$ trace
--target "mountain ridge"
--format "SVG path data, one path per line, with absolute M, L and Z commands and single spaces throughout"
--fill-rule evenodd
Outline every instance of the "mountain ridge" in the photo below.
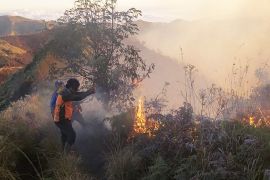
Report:
M 6 36 L 23 35 L 31 34 L 35 33 L 40 32 L 47 29 L 46 21 L 40 20 L 34 20 L 26 18 L 19 16 L 0 16 L 0 25 L 1 23 L 0 32 L 0 37 Z

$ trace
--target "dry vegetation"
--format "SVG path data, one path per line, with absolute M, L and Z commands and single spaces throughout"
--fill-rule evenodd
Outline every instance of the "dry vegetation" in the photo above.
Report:
M 242 179 L 263 179 L 264 170 L 269 168 L 270 157 L 268 153 L 270 149 L 269 142 L 270 135 L 269 131 L 269 127 L 263 126 L 256 128 L 246 123 L 240 121 L 232 120 L 213 121 L 209 120 L 197 121 L 191 118 L 190 111 L 183 107 L 171 114 L 164 116 L 160 119 L 161 127 L 155 134 L 155 136 L 149 138 L 147 134 L 141 134 L 137 136 L 128 143 L 122 143 L 122 147 L 118 141 L 111 152 L 107 162 L 106 170 L 108 179 L 165 179 L 163 180 L 172 179 L 182 180 L 189 179 L 233 179 L 237 180 Z
M 265 171 L 270 165 L 270 131 L 269 124 L 265 123 L 257 124 L 260 117 L 264 122 L 268 122 L 268 117 L 254 116 L 255 121 L 252 125 L 245 117 L 250 118 L 250 110 L 256 112 L 258 106 L 268 107 L 268 103 L 264 101 L 268 96 L 269 86 L 265 85 L 256 88 L 250 98 L 238 98 L 226 93 L 214 86 L 204 91 L 204 102 L 199 114 L 194 113 L 190 103 L 186 103 L 181 107 L 168 113 L 161 113 L 165 102 L 163 96 L 166 92 L 166 84 L 160 95 L 146 103 L 146 108 L 142 107 L 143 118 L 154 120 L 160 124 L 150 135 L 148 129 L 146 133 L 140 132 L 134 133 L 134 121 L 137 117 L 134 109 L 107 119 L 111 126 L 110 130 L 104 130 L 96 124 L 102 123 L 87 118 L 92 129 L 88 127 L 84 133 L 84 141 L 78 136 L 78 143 L 83 152 L 79 149 L 76 154 L 62 155 L 58 139 L 58 133 L 50 117 L 48 110 L 48 102 L 49 91 L 41 92 L 32 95 L 11 104 L 11 106 L 1 113 L 0 124 L 0 179 L 53 179 L 60 180 L 64 179 L 71 180 L 105 179 L 114 180 L 130 180 L 134 179 L 153 180 L 157 179 L 168 180 L 172 179 L 179 180 L 191 179 L 196 180 L 222 179 L 242 180 L 256 180 L 263 179 Z M 226 119 L 223 113 L 227 114 L 234 104 L 239 108 L 233 108 L 244 114 Z M 214 113 L 214 117 L 218 114 L 219 118 L 209 118 L 208 109 L 215 109 L 219 112 Z M 244 102 L 255 106 L 246 106 L 249 110 L 238 107 Z M 96 166 L 97 157 L 102 159 L 101 165 Z M 188 99 L 192 100 L 192 91 L 188 91 Z M 253 98 L 259 96 L 260 98 Z
M 178 109 L 166 114 L 161 114 L 162 109 L 155 105 L 159 104 L 159 99 L 155 99 L 147 103 L 149 108 L 146 108 L 146 118 L 155 119 L 160 125 L 158 131 L 156 131 L 149 137 L 149 133 L 140 133 L 130 138 L 130 131 L 126 131 L 130 126 L 130 122 L 133 118 L 128 118 L 126 114 L 113 118 L 112 126 L 115 134 L 120 136 L 119 140 L 113 144 L 107 160 L 106 172 L 108 179 L 143 179 L 150 180 L 161 179 L 166 180 L 173 179 L 180 180 L 197 179 L 207 180 L 211 179 L 219 180 L 226 179 L 245 180 L 247 179 L 252 180 L 263 179 L 265 171 L 269 169 L 270 161 L 269 151 L 270 149 L 270 143 L 269 111 L 269 102 L 267 101 L 269 94 L 269 85 L 261 85 L 247 93 L 246 89 L 241 87 L 245 81 L 245 74 L 248 73 L 240 68 L 234 73 L 230 85 L 230 89 L 226 91 L 214 85 L 204 90 L 197 90 L 194 77 L 195 67 L 191 65 L 185 67 L 186 74 L 185 77 L 186 81 L 184 90 L 182 93 L 186 102 Z M 196 105 L 196 112 L 193 110 Z M 162 105 L 162 96 L 160 99 Z
M 263 179 L 265 171 L 270 168 L 270 123 L 269 102 L 270 86 L 266 83 L 260 84 L 254 89 L 247 89 L 248 66 L 237 67 L 235 63 L 228 80 L 228 89 L 223 89 L 214 84 L 204 89 L 197 89 L 195 78 L 198 70 L 195 66 L 189 64 L 184 67 L 182 92 L 178 92 L 184 101 L 183 105 L 173 110 L 168 110 L 167 87 L 171 85 L 166 82 L 160 94 L 149 100 L 140 97 L 139 104 L 134 106 L 136 99 L 132 97 L 133 91 L 145 77 L 149 76 L 155 65 L 148 67 L 139 55 L 139 51 L 127 46 L 125 58 L 131 55 L 129 63 L 123 63 L 121 58 L 123 54 L 118 54 L 116 60 L 111 58 L 111 48 L 102 48 L 111 46 L 110 41 L 102 39 L 106 36 L 111 40 L 111 34 L 105 34 L 113 30 L 110 25 L 96 40 L 99 55 L 108 54 L 110 60 L 115 66 L 103 64 L 103 56 L 93 59 L 99 63 L 93 63 L 88 54 L 83 51 L 83 56 L 76 54 L 81 52 L 80 39 L 88 40 L 85 47 L 90 47 L 92 43 L 88 37 L 95 38 L 94 32 L 104 31 L 104 26 L 92 32 L 90 28 L 80 30 L 85 33 L 88 29 L 90 36 L 82 36 L 78 31 L 78 37 L 73 36 L 73 27 L 71 22 L 70 29 L 66 29 L 66 33 L 59 31 L 55 44 L 46 44 L 48 37 L 46 33 L 41 33 L 34 36 L 8 37 L 10 43 L 17 43 L 34 52 L 46 45 L 35 57 L 31 64 L 8 80 L 0 92 L 1 103 L 0 122 L 0 179 L 7 180 L 19 179 L 24 180 L 86 180 L 97 179 L 120 180 L 159 180 L 258 180 Z M 64 57 L 68 57 L 67 61 L 70 65 L 65 71 L 70 68 L 69 73 L 78 74 L 92 82 L 92 77 L 97 85 L 119 89 L 119 94 L 112 95 L 98 92 L 95 100 L 100 101 L 107 95 L 107 105 L 109 98 L 116 102 L 124 102 L 118 109 L 118 114 L 112 117 L 109 107 L 104 108 L 100 117 L 94 115 L 90 106 L 90 115 L 86 116 L 86 125 L 77 130 L 77 140 L 74 153 L 62 154 L 59 133 L 52 120 L 49 110 L 49 98 L 52 91 L 46 90 L 32 92 L 34 85 L 42 86 L 40 81 L 61 68 Z M 123 51 L 122 42 L 127 33 L 135 34 L 138 30 L 131 15 L 130 26 L 120 27 L 120 40 L 113 49 L 118 53 Z M 0 55 L 11 57 L 24 54 L 25 51 L 0 40 Z M 67 13 L 63 20 L 82 20 L 77 16 L 79 12 L 85 19 L 85 14 L 79 6 Z M 107 16 L 102 15 L 105 21 L 97 25 L 107 25 Z M 131 13 L 135 13 L 134 17 L 141 13 L 132 8 Z M 96 105 L 97 101 L 92 100 L 87 106 Z M 149 56 L 159 57 L 156 53 L 148 52 Z M 27 21 L 26 26 L 32 23 L 24 19 L 12 20 L 16 22 L 20 20 Z M 97 69 L 94 75 L 88 73 L 93 69 Z M 35 27 L 40 29 L 40 21 Z M 168 69 L 172 71 L 172 66 L 178 66 L 173 64 Z M 117 75 L 122 68 L 123 74 Z M 125 19 L 121 15 L 118 20 Z M 101 14 L 97 13 L 98 20 Z M 108 10 L 109 15 L 114 14 Z M 107 3 L 105 7 L 110 9 Z M 91 23 L 89 27 L 95 27 Z M 178 76 L 172 72 L 172 76 Z M 26 94 L 32 94 L 22 98 Z M 128 107 L 126 101 L 130 101 Z M 143 75 L 138 72 L 144 71 Z M 112 17 L 112 28 L 114 22 Z M 162 72 L 160 68 L 158 73 Z M 79 61 L 83 57 L 83 61 Z
M 12 66 L 10 67 L 17 65 L 23 65 L 19 63 L 19 59 L 16 63 L 16 59 L 18 59 L 20 58 L 18 57 L 23 57 L 27 52 L 27 51 L 18 47 L 12 45 L 5 41 L 1 40 L 0 41 L 0 67 L 7 66 Z
M 79 163 L 80 165 L 80 158 L 76 155 L 63 156 L 59 148 L 58 135 L 57 130 L 54 126 L 47 110 L 46 101 L 47 93 L 43 94 L 37 94 L 27 97 L 12 104 L 8 109 L 1 113 L 0 126 L 0 179 L 6 180 L 13 179 L 54 179 L 61 180 L 65 179 L 70 180 L 77 180 L 92 179 L 80 170 Z

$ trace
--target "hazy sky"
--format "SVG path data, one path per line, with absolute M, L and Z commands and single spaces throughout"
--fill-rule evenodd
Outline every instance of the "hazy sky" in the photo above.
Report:
M 213 19 L 217 18 L 238 17 L 255 17 L 268 16 L 270 7 L 270 0 L 118 0 L 118 7 L 121 9 L 125 9 L 131 7 L 135 7 L 143 11 L 144 16 L 143 17 L 144 19 L 156 21 L 167 21 L 179 18 L 188 20 L 209 18 Z M 72 7 L 74 0 L 0 0 L 0 14 L 24 15 L 25 16 L 37 18 L 43 17 L 46 18 L 54 18 L 59 16 L 63 11 L 65 9 Z

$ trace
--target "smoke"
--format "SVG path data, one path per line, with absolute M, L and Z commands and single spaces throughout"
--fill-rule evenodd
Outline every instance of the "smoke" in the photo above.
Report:
M 111 128 L 110 123 L 105 120 L 109 117 L 113 116 L 113 112 L 108 112 L 104 106 L 104 104 L 100 100 L 102 97 L 102 91 L 101 93 L 98 88 L 96 93 L 90 96 L 81 102 L 83 119 L 84 123 L 81 123 L 74 118 L 73 126 L 76 132 L 77 136 L 75 145 L 76 151 L 81 155 L 83 165 L 91 172 L 89 173 L 95 173 L 98 177 L 103 172 L 102 169 L 104 166 L 105 161 L 104 156 L 104 151 L 108 148 L 106 143 L 108 140 L 108 136 L 111 132 Z
M 226 89 L 232 86 L 231 82 L 234 76 L 241 77 L 241 71 L 248 70 L 244 80 L 245 84 L 245 90 L 257 85 L 258 81 L 269 82 L 268 78 L 269 68 L 262 71 L 262 67 L 269 61 L 270 53 L 268 50 L 268 43 L 270 39 L 268 35 L 270 27 L 268 20 L 270 16 L 270 1 L 264 0 L 260 1 L 250 0 L 223 0 L 219 1 L 209 0 L 199 1 L 195 6 L 195 1 L 190 1 L 186 4 L 182 1 L 172 3 L 166 2 L 166 6 L 172 11 L 177 8 L 175 12 L 174 17 L 178 16 L 179 20 L 175 20 L 168 23 L 156 23 L 140 21 L 137 22 L 141 30 L 137 38 L 144 46 L 136 44 L 137 47 L 142 50 L 142 57 L 148 62 L 152 62 L 156 64 L 156 70 L 150 75 L 150 79 L 146 79 L 143 83 L 142 93 L 151 98 L 160 92 L 164 83 L 169 81 L 168 98 L 170 107 L 179 107 L 183 100 L 181 96 L 181 92 L 184 88 L 184 74 L 183 66 L 186 64 L 192 64 L 196 66 L 198 70 L 195 80 L 196 85 L 196 90 L 207 87 L 214 83 Z M 180 16 L 184 9 L 188 9 L 190 14 L 185 16 Z M 183 17 L 190 20 L 181 20 Z M 156 13 L 161 10 L 157 8 Z
M 156 17 L 160 17 L 159 22 L 164 22 L 178 18 L 188 20 L 194 20 L 210 18 L 211 19 L 236 18 L 257 17 L 269 17 L 269 12 L 270 2 L 267 0 L 262 0 L 258 1 L 254 0 L 200 0 L 172 0 L 168 1 L 158 0 L 149 0 L 146 2 L 142 0 L 139 0 L 127 2 L 124 0 L 119 0 L 119 9 L 126 9 L 131 7 L 135 7 L 142 10 L 143 14 L 143 19 L 151 21 L 156 20 Z M 146 16 L 150 14 L 155 18 L 150 18 Z
M 80 102 L 82 107 L 82 113 L 83 119 L 82 121 L 75 118 L 72 123 L 74 129 L 76 133 L 76 141 L 74 147 L 76 153 L 80 156 L 83 166 L 89 173 L 94 175 L 99 176 L 99 173 L 102 173 L 105 161 L 104 157 L 104 153 L 107 149 L 108 136 L 111 132 L 110 124 L 106 121 L 104 119 L 113 115 L 111 112 L 106 111 L 101 101 L 97 100 L 97 97 L 101 98 L 101 94 L 98 90 L 95 94 L 90 96 L 85 100 Z M 31 112 L 34 110 L 37 109 L 38 113 L 36 114 L 42 119 L 39 119 L 39 124 L 41 121 L 50 124 L 51 131 L 56 134 L 50 134 L 55 141 L 60 143 L 60 133 L 59 129 L 55 126 L 50 112 L 50 102 L 51 96 L 53 92 L 53 87 L 54 83 L 47 83 L 37 87 L 32 96 L 37 97 L 28 103 L 33 106 L 31 110 L 28 107 L 27 110 Z
M 268 50 L 268 43 L 270 39 L 268 33 L 270 26 L 267 19 L 258 17 L 254 18 L 231 18 L 219 20 L 181 21 L 183 20 L 174 21 L 170 23 L 145 23 L 140 24 L 141 31 L 137 38 L 141 41 L 144 41 L 147 48 L 158 51 L 164 55 L 168 56 L 176 61 L 182 61 L 180 54 L 180 49 L 183 49 L 183 63 L 187 63 L 195 65 L 199 70 L 203 74 L 211 81 L 220 85 L 224 85 L 224 82 L 231 70 L 233 63 L 242 66 L 249 65 L 250 76 L 249 78 L 250 84 L 254 83 L 256 79 L 254 75 L 256 69 L 260 67 L 263 63 L 268 61 L 270 54 Z
M 198 19 L 207 18 L 216 19 L 237 18 L 255 18 L 259 17 L 262 18 L 269 17 L 270 13 L 269 14 L 270 7 L 269 9 L 270 2 L 267 0 L 255 1 L 257 0 L 222 0 L 218 1 L 210 0 L 205 0 L 200 6 L 196 12 L 193 13 L 197 15 Z

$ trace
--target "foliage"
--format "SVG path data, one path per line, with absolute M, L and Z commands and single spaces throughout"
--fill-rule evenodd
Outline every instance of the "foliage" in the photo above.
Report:
M 125 113 L 121 113 L 120 115 L 114 116 L 113 117 L 109 119 L 112 128 L 112 132 L 118 135 L 119 135 L 120 138 L 125 140 L 128 139 L 129 136 L 133 128 L 133 122 L 134 118 L 132 116 L 133 111 L 131 109 L 130 111 Z
M 167 173 L 169 172 L 169 168 L 167 164 L 163 159 L 161 156 L 158 156 L 155 161 L 153 165 L 149 167 L 149 171 L 147 175 L 142 179 L 145 180 L 154 180 L 158 179 L 163 180 L 167 180 L 168 178 L 168 177 Z
M 65 55 L 67 66 L 61 71 L 77 74 L 83 77 L 90 85 L 96 84 L 100 93 L 102 93 L 102 99 L 107 106 L 108 102 L 110 106 L 115 105 L 119 105 L 118 108 L 123 109 L 123 104 L 129 107 L 132 103 L 132 91 L 136 83 L 140 82 L 150 74 L 154 67 L 153 65 L 147 66 L 144 61 L 140 56 L 139 51 L 134 46 L 126 44 L 125 40 L 129 37 L 136 34 L 139 29 L 134 21 L 141 15 L 141 11 L 134 8 L 132 8 L 126 11 L 116 11 L 116 0 L 106 0 L 102 1 L 98 0 L 77 0 L 73 8 L 65 12 L 64 16 L 59 19 L 59 23 L 64 25 L 68 31 L 68 32 L 74 36 L 69 36 L 66 40 L 72 39 L 68 44 L 72 44 L 76 38 L 74 50 L 66 45 L 64 49 L 67 55 Z

